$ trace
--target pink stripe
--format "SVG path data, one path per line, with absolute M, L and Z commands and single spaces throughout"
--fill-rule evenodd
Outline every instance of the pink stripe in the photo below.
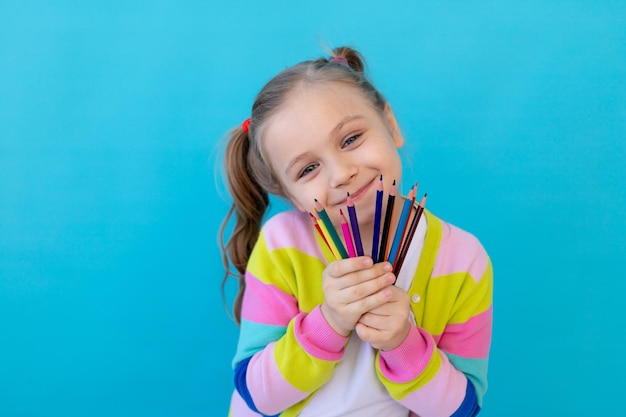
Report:
M 294 331 L 296 339 L 306 352 L 319 359 L 329 361 L 338 361 L 343 357 L 345 345 L 347 344 L 349 337 L 344 337 L 336 333 L 327 322 L 322 313 L 320 306 L 316 306 L 309 314 L 302 313 L 294 319 Z
M 487 310 L 469 319 L 466 323 L 458 324 L 451 324 L 447 325 L 437 344 L 440 348 L 450 353 L 467 358 L 485 358 L 489 355 L 492 327 L 492 306 Z
M 299 311 L 296 298 L 292 295 L 286 293 L 275 286 L 265 284 L 259 280 L 248 271 L 246 274 L 246 289 L 244 296 L 242 307 L 242 318 L 253 322 L 274 325 L 286 326 L 289 322 Z
M 467 380 L 463 373 L 457 370 L 452 366 L 447 357 L 443 352 L 438 352 L 442 360 L 440 369 L 434 377 L 425 385 L 417 391 L 409 393 L 405 398 L 399 402 L 415 411 L 417 415 L 423 416 L 442 417 L 447 417 L 453 414 L 458 408 L 462 402 L 465 396 Z
M 243 399 L 235 389 L 231 397 L 230 412 L 229 417 L 259 417 L 259 414 L 249 409 L 247 405 Z
M 256 407 L 261 413 L 271 415 L 277 414 L 294 404 L 305 398 L 310 394 L 299 390 L 286 381 L 277 367 L 274 357 L 274 349 L 275 343 L 273 342 L 266 346 L 266 348 L 253 356 L 249 363 L 246 378 L 247 385 Z
M 292 247 L 321 260 L 325 259 L 317 243 L 315 228 L 311 222 L 309 215 L 295 210 L 291 210 L 277 214 L 270 219 L 267 223 L 263 233 L 269 250 L 272 250 Z M 280 223 L 277 225 L 272 225 L 272 223 Z
M 425 368 L 428 364 L 435 348 L 435 343 L 433 339 L 426 331 L 415 326 L 411 326 L 409 334 L 405 340 L 395 349 L 388 351 L 381 351 L 380 358 L 380 368 L 383 375 L 391 381 L 398 383 L 408 382 L 416 378 Z
M 442 221 L 443 232 L 441 245 L 433 271 L 432 276 L 436 277 L 457 272 L 469 272 L 476 282 L 481 279 L 487 267 L 488 259 L 487 255 L 479 241 L 472 235 L 456 227 Z

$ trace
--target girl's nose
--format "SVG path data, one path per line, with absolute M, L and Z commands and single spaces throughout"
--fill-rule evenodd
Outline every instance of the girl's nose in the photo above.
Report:
M 333 163 L 331 167 L 330 184 L 333 188 L 339 187 L 346 184 L 357 174 L 358 170 L 357 165 L 349 161 L 344 160 L 343 161 L 341 157 Z

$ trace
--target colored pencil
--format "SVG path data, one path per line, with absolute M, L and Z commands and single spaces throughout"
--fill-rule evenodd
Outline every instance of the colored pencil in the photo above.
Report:
M 356 257 L 356 254 L 351 234 L 348 223 L 342 210 L 340 208 L 341 222 L 341 226 L 349 257 Z
M 315 218 L 319 227 L 322 232 L 322 234 L 328 243 L 329 248 L 336 260 L 342 258 L 339 254 L 339 250 L 333 241 L 330 237 L 330 234 L 323 221 L 322 222 L 318 215 L 316 218 L 315 216 Z M 314 209 L 315 213 L 316 214 L 317 214 L 317 210 Z
M 415 199 L 415 185 L 410 190 L 404 202 L 401 214 L 396 227 L 394 236 L 389 253 L 388 259 L 391 264 L 395 264 L 397 256 L 399 252 L 401 243 L 403 240 L 406 230 L 410 213 Z
M 322 239 L 335 258 L 336 259 L 337 257 L 326 237 L 325 234 L 318 223 L 317 219 L 316 218 L 313 214 L 309 212 L 312 222 L 315 228 Z
M 391 189 L 389 193 L 382 233 L 379 252 L 378 258 L 378 262 L 383 262 L 385 259 L 387 250 L 389 233 L 395 200 L 396 186 L 396 180 L 394 180 Z
M 323 224 L 325 225 L 331 239 L 334 243 L 336 247 L 341 258 L 344 259 L 348 257 L 348 254 L 328 215 L 317 199 L 315 199 L 315 208 Z
M 356 253 L 359 257 L 364 255 L 358 222 L 356 210 L 353 203 L 351 198 L 349 192 L 347 194 L 347 207 L 349 215 L 352 232 L 352 235 L 356 249 Z
M 408 251 L 408 249 L 416 231 L 419 222 L 425 207 L 427 192 L 423 197 L 418 206 L 415 214 L 412 220 L 408 230 L 407 235 L 399 255 L 398 260 L 394 266 L 394 273 L 397 277 L 399 274 L 403 263 Z
M 381 173 L 377 191 L 376 196 L 376 203 L 375 212 L 373 233 L 372 250 L 372 259 L 376 262 L 378 258 L 379 241 L 380 233 L 380 227 L 382 212 L 383 186 L 383 178 Z

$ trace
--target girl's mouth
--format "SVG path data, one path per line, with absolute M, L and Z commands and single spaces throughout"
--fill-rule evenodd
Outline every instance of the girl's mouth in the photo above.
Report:
M 372 180 L 354 193 L 350 193 L 350 196 L 353 202 L 355 202 L 365 195 L 367 190 L 374 184 L 375 180 Z

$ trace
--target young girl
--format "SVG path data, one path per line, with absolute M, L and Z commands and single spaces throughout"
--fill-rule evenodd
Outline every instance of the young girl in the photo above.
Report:
M 233 130 L 226 149 L 225 166 L 233 204 L 222 227 L 222 243 L 227 222 L 234 216 L 234 228 L 223 249 L 225 267 L 234 266 L 240 289 L 234 304 L 234 315 L 241 328 L 237 351 L 233 360 L 235 387 L 231 402 L 231 416 L 279 415 L 284 416 L 474 416 L 479 412 L 487 385 L 487 367 L 492 325 L 492 270 L 488 256 L 476 238 L 425 211 L 397 278 L 390 262 L 375 262 L 369 255 L 336 260 L 321 245 L 309 215 L 319 202 L 338 228 L 348 192 L 357 210 L 364 253 L 371 253 L 376 195 L 381 175 L 386 193 L 403 176 L 398 150 L 405 141 L 389 104 L 365 77 L 362 56 L 352 48 L 336 48 L 331 58 L 303 62 L 279 73 L 257 95 L 250 118 Z M 269 203 L 268 193 L 288 199 L 295 209 L 275 215 L 262 226 L 262 220 Z M 397 217 L 404 198 L 398 197 L 394 209 Z

